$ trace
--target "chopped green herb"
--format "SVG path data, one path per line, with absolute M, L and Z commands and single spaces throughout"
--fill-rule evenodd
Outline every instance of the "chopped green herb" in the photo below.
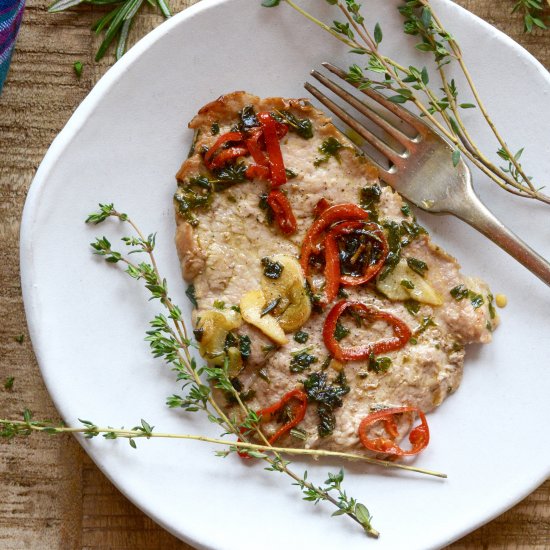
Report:
M 326 162 L 332 157 L 340 163 L 339 151 L 345 147 L 334 137 L 330 137 L 322 142 L 321 146 L 318 149 L 322 156 L 314 160 L 314 166 L 317 167 Z
M 360 201 L 361 207 L 369 213 L 369 219 L 374 222 L 378 222 L 378 212 L 376 206 L 379 203 L 381 194 L 381 190 L 380 186 L 375 184 L 371 186 L 363 187 L 360 192 Z
M 258 374 L 265 382 L 270 383 L 270 379 L 265 368 L 263 368 L 258 371 Z
M 412 345 L 416 345 L 418 342 L 416 338 L 415 337 L 411 337 L 409 341 L 410 344 Z
M 196 299 L 195 288 L 194 284 L 189 284 L 185 292 L 186 295 L 194 307 L 198 307 L 198 304 Z
M 408 279 L 403 279 L 402 281 L 401 279 L 400 285 L 407 289 L 411 290 L 415 288 L 414 284 Z
M 228 184 L 232 184 L 241 183 L 247 181 L 246 175 L 247 165 L 242 162 L 226 166 L 213 172 L 217 179 L 214 186 L 214 191 L 221 191 L 227 188 Z
M 214 137 L 214 135 L 218 135 L 220 131 L 220 127 L 218 123 L 216 122 L 214 122 L 211 126 L 211 133 Z
M 491 319 L 493 319 L 496 317 L 496 313 L 493 301 L 494 299 L 493 295 L 491 293 L 487 295 L 487 299 L 489 314 Z
M 213 303 L 213 307 L 217 309 L 223 310 L 225 307 L 225 302 L 221 300 L 215 300 Z
M 243 359 L 246 360 L 250 357 L 251 351 L 251 340 L 249 336 L 247 335 L 240 335 L 239 338 L 239 350 Z
M 261 263 L 264 268 L 263 272 L 264 276 L 270 279 L 279 279 L 283 271 L 284 267 L 281 263 L 272 260 L 268 257 L 261 258 Z
M 267 224 L 270 225 L 273 223 L 274 218 L 274 214 L 273 210 L 267 201 L 268 194 L 263 192 L 260 196 L 259 205 L 258 205 L 260 209 L 265 211 Z
M 261 317 L 265 316 L 266 315 L 273 311 L 278 305 L 281 300 L 281 297 L 278 297 L 267 304 L 265 308 L 263 309 L 261 313 Z
M 331 354 L 330 356 L 329 354 L 325 359 L 321 365 L 321 370 L 325 370 L 329 367 L 332 360 Z
M 428 327 L 433 326 L 437 326 L 437 325 L 431 316 L 424 316 L 420 324 L 416 329 L 414 332 L 414 335 L 417 336 L 423 333 Z
M 461 284 L 459 284 L 451 289 L 450 292 L 451 295 L 455 300 L 460 301 L 468 296 L 469 291 L 465 285 Z
M 350 334 L 350 330 L 345 327 L 339 322 L 341 321 L 337 321 L 334 332 L 334 338 L 338 341 L 342 340 L 345 337 Z
M 290 363 L 290 371 L 294 373 L 302 372 L 318 361 L 317 357 L 309 354 L 308 351 L 309 348 L 308 348 L 292 354 L 293 356 Z
M 247 130 L 251 128 L 259 126 L 259 123 L 256 116 L 253 106 L 247 105 L 239 112 L 239 116 L 240 120 L 239 129 L 242 130 Z
M 323 372 L 316 372 L 311 374 L 307 379 L 303 381 L 305 391 L 308 397 L 308 401 L 316 402 L 317 406 L 317 412 L 319 417 L 318 432 L 321 437 L 325 437 L 333 433 L 336 423 L 334 409 L 342 406 L 343 402 L 342 398 L 350 391 L 344 372 L 342 370 L 333 381 L 331 386 L 327 384 L 327 374 Z
M 412 257 L 406 259 L 408 267 L 415 272 L 423 277 L 425 276 L 425 273 L 428 269 L 428 265 L 423 261 Z
M 402 303 L 404 304 L 406 310 L 415 318 L 416 314 L 420 311 L 420 303 L 415 300 L 404 300 L 406 301 Z
M 294 340 L 299 343 L 303 343 L 302 344 L 306 343 L 309 338 L 309 334 L 307 332 L 303 331 L 300 330 L 294 334 Z
M 470 290 L 468 296 L 474 309 L 478 309 L 480 307 L 484 304 L 484 299 L 482 295 L 481 294 L 477 294 Z
M 297 177 L 297 173 L 290 169 L 286 168 L 285 169 L 285 173 L 288 180 L 291 180 Z
M 345 299 L 349 297 L 349 294 L 344 288 L 340 287 L 337 294 L 338 298 Z
M 370 353 L 369 359 L 368 370 L 377 373 L 383 373 L 387 371 L 390 367 L 392 365 L 392 361 L 390 357 L 383 357 L 375 358 L 374 353 Z
M 263 353 L 266 354 L 267 354 L 277 349 L 277 346 L 273 344 L 268 344 L 261 347 Z
M 233 305 L 229 308 L 232 310 L 239 313 L 241 312 L 240 306 L 236 305 Z
M 411 216 L 411 212 L 410 205 L 406 203 L 404 203 L 401 208 L 401 212 L 406 216 L 409 217 Z
M 276 120 L 289 126 L 289 129 L 305 139 L 309 139 L 313 137 L 313 127 L 311 122 L 308 118 L 300 119 L 288 111 L 285 110 L 281 111 L 277 110 L 271 113 Z

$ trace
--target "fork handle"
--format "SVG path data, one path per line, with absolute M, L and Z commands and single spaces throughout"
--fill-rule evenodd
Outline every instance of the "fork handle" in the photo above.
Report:
M 508 253 L 550 287 L 550 263 L 530 247 L 521 239 L 499 221 L 483 203 L 471 188 L 467 200 L 462 202 L 462 206 L 456 209 L 453 214 L 479 231 Z

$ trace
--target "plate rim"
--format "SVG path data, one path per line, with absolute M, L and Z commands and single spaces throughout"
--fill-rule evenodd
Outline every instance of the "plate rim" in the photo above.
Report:
M 123 77 L 125 72 L 154 44 L 178 27 L 201 12 L 214 9 L 221 5 L 230 3 L 235 0 L 202 0 L 181 11 L 162 23 L 142 38 L 117 62 L 107 70 L 81 102 L 52 142 L 45 154 L 32 180 L 25 202 L 21 219 L 20 236 L 20 278 L 26 318 L 30 337 L 41 375 L 45 382 L 49 395 L 58 411 L 63 408 L 54 389 L 54 385 L 47 373 L 45 355 L 38 336 L 39 320 L 34 316 L 36 295 L 32 282 L 33 265 L 32 242 L 35 214 L 39 206 L 40 195 L 47 182 L 50 173 L 63 154 L 66 148 L 84 125 L 106 93 Z M 138 508 L 173 535 L 199 549 L 215 548 L 188 534 L 178 531 L 130 492 L 96 459 L 96 453 L 100 453 L 87 447 L 85 438 L 74 435 L 77 440 L 94 463 L 116 488 Z M 450 0 L 431 0 L 436 4 L 442 5 L 449 10 L 456 10 L 517 52 L 524 59 L 531 64 L 550 85 L 550 74 L 538 59 L 508 35 L 478 16 Z M 444 544 L 449 544 L 461 538 L 489 522 L 514 506 L 535 490 L 550 477 L 550 461 L 546 473 L 543 473 L 520 493 L 490 514 L 452 536 L 445 539 Z

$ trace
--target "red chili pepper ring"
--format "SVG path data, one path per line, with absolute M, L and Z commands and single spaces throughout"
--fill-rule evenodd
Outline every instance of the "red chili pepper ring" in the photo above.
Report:
M 368 449 L 375 452 L 399 456 L 411 456 L 417 454 L 427 447 L 430 438 L 429 429 L 425 415 L 421 410 L 415 407 L 410 406 L 387 409 L 379 411 L 371 414 L 362 420 L 359 427 L 358 434 L 362 444 Z M 409 436 L 409 440 L 412 446 L 410 450 L 404 450 L 394 441 L 398 436 L 398 430 L 395 416 L 405 413 L 417 413 L 421 423 L 410 431 Z M 370 438 L 368 432 L 377 422 L 382 422 L 385 431 L 389 438 L 382 437 Z

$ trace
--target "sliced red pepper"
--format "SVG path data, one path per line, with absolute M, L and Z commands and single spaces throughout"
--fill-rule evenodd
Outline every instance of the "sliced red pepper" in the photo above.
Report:
M 261 128 L 256 128 L 250 132 L 250 136 L 244 141 L 255 163 L 259 165 L 263 166 L 269 169 L 269 162 L 266 156 L 262 150 L 260 146 L 259 141 L 263 133 Z
M 262 417 L 263 420 L 267 420 L 273 415 L 280 411 L 286 404 L 293 400 L 297 400 L 301 403 L 293 411 L 293 418 L 278 429 L 268 440 L 270 445 L 271 445 L 304 419 L 307 407 L 307 395 L 302 390 L 294 389 L 284 395 L 280 401 L 272 405 L 257 412 L 258 415 Z
M 306 234 L 302 246 L 300 260 L 301 265 L 305 275 L 307 276 L 309 272 L 309 262 L 311 255 L 318 250 L 318 242 L 323 232 L 332 224 L 346 220 L 368 220 L 368 213 L 353 203 L 344 203 L 332 206 L 323 211 L 314 222 Z
M 247 148 L 242 146 L 233 146 L 223 150 L 214 157 L 212 161 L 207 164 L 208 169 L 213 169 L 220 168 L 224 165 L 233 160 L 237 158 L 245 155 L 249 152 Z
M 271 416 L 278 412 L 288 403 L 293 400 L 299 400 L 299 405 L 293 411 L 293 418 L 278 429 L 268 440 L 269 444 L 272 445 L 282 436 L 288 432 L 304 419 L 307 407 L 307 395 L 302 390 L 294 389 L 284 395 L 281 400 L 274 404 L 255 413 L 263 420 L 269 420 Z M 252 457 L 245 451 L 237 451 L 238 455 L 244 459 L 249 459 Z M 244 433 L 246 430 L 242 427 L 239 432 Z
M 209 168 L 210 163 L 216 152 L 224 145 L 229 142 L 238 142 L 243 140 L 245 138 L 241 132 L 227 132 L 218 138 L 215 143 L 211 146 L 204 156 L 205 165 Z
M 376 276 L 383 266 L 388 254 L 389 249 L 386 237 L 380 226 L 373 223 L 366 223 L 358 221 L 347 221 L 334 226 L 328 232 L 325 243 L 325 259 L 328 266 L 329 260 L 329 251 L 336 250 L 338 258 L 334 259 L 330 259 L 331 263 L 338 263 L 338 273 L 339 283 L 348 286 L 354 286 L 366 283 Z M 367 266 L 362 275 L 359 276 L 340 274 L 340 266 L 337 242 L 337 238 L 344 235 L 348 235 L 361 230 L 363 230 L 371 234 L 378 244 L 379 242 L 382 249 L 376 263 Z M 327 285 L 329 284 L 327 278 Z
M 251 164 L 246 168 L 245 176 L 249 179 L 255 179 L 266 180 L 269 178 L 270 172 L 268 167 L 255 164 Z
M 271 172 L 271 182 L 273 187 L 277 187 L 287 182 L 286 172 L 279 142 L 278 132 L 277 132 L 279 123 L 267 112 L 262 112 L 257 114 L 257 118 L 262 126 L 267 151 L 269 159 L 269 164 Z
M 325 268 L 324 272 L 325 278 L 325 287 L 324 289 L 327 303 L 331 303 L 337 296 L 340 285 L 340 267 L 339 250 L 337 242 L 335 238 L 331 238 L 329 234 L 325 241 Z
M 313 213 L 316 218 L 319 216 L 332 205 L 330 203 L 326 198 L 321 198 L 317 203 L 314 209 Z
M 271 207 L 274 213 L 275 219 L 279 227 L 284 234 L 289 235 L 295 233 L 297 229 L 297 223 L 290 204 L 286 196 L 281 191 L 273 190 L 268 194 L 267 201 L 268 205 Z
M 333 307 L 326 318 L 323 330 L 323 337 L 325 345 L 334 358 L 342 362 L 368 359 L 371 354 L 376 355 L 403 348 L 410 339 L 412 334 L 410 329 L 406 323 L 389 313 L 375 308 L 362 302 L 342 300 Z M 362 345 L 344 348 L 336 339 L 334 334 L 339 317 L 349 308 L 360 314 L 365 314 L 371 319 L 380 319 L 386 321 L 393 329 L 394 336 L 374 342 L 370 342 Z
M 429 443 L 430 434 L 426 418 L 423 412 L 416 407 L 406 406 L 378 411 L 369 415 L 361 421 L 358 432 L 361 443 L 368 449 L 372 451 L 397 456 L 410 456 L 415 455 L 422 451 Z M 405 413 L 417 413 L 420 419 L 421 423 L 410 431 L 409 436 L 409 440 L 412 446 L 410 450 L 404 450 L 394 441 L 398 436 L 398 431 L 395 416 Z M 390 438 L 379 437 L 372 439 L 368 437 L 367 430 L 378 422 L 383 422 L 384 430 Z

